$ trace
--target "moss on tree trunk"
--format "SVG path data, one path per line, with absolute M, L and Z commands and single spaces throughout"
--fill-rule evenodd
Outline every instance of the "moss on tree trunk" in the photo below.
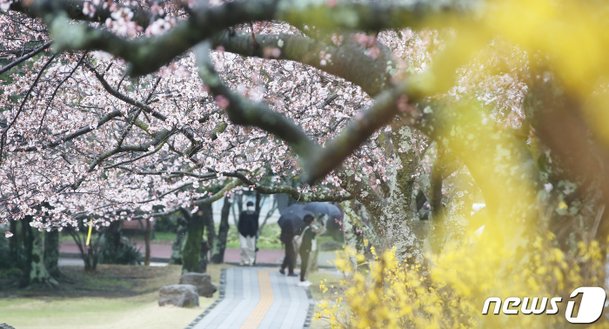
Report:
M 230 197 L 225 197 L 223 205 L 221 212 L 221 218 L 219 226 L 218 235 L 216 241 L 216 246 L 212 258 L 212 262 L 218 264 L 224 262 L 224 255 L 226 247 L 229 228 L 229 217 L 231 205 Z
M 44 263 L 49 273 L 52 277 L 57 278 L 61 275 L 58 265 L 59 255 L 59 233 L 56 229 L 49 232 L 45 232 L 44 251 Z
M 46 233 L 34 229 L 31 230 L 32 240 L 32 244 L 29 274 L 29 284 L 44 284 L 52 286 L 58 285 L 58 283 L 51 275 L 47 269 L 45 263 L 45 243 Z
M 200 272 L 200 251 L 204 229 L 204 224 L 201 216 L 191 216 L 188 210 L 182 208 L 181 212 L 187 222 L 186 240 L 182 252 L 182 272 Z

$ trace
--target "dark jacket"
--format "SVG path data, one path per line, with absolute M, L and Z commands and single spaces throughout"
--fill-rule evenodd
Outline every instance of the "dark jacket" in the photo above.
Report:
M 305 227 L 303 231 L 302 243 L 300 247 L 300 253 L 307 253 L 311 251 L 312 249 L 313 240 L 316 238 L 316 234 L 312 229 L 311 225 Z
M 293 240 L 295 235 L 300 234 L 300 225 L 291 219 L 287 219 L 284 217 L 280 217 L 278 222 L 281 232 L 279 236 L 279 240 L 284 243 L 292 243 L 292 238 Z
M 253 237 L 257 235 L 258 229 L 258 213 L 251 211 L 242 211 L 239 217 L 238 226 L 238 230 L 241 235 L 248 237 Z

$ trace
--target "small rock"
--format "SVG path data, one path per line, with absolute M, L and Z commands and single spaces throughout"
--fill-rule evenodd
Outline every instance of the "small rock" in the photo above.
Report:
M 5 323 L 0 323 L 0 329 L 15 329 L 15 328 Z
M 209 274 L 205 273 L 188 272 L 182 275 L 180 279 L 180 284 L 189 284 L 195 286 L 199 295 L 206 297 L 212 297 L 215 292 L 217 291 L 217 287 L 211 282 L 211 278 Z
M 199 306 L 199 297 L 195 286 L 188 284 L 175 284 L 161 287 L 159 294 L 159 306 L 170 305 L 174 305 L 180 307 L 192 307 Z

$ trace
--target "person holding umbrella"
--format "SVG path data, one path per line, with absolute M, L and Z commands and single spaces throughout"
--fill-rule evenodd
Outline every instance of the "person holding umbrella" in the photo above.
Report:
M 342 228 L 339 228 L 342 223 L 343 214 L 339 207 L 329 202 L 310 202 L 303 205 L 303 211 L 313 214 L 316 218 L 311 227 L 318 236 L 327 232 L 331 234 L 334 239 L 338 236 L 342 236 Z M 309 255 L 307 272 L 315 271 L 318 267 L 318 263 L 319 249 L 313 249 Z
M 298 250 L 294 249 L 294 236 L 299 235 L 305 225 L 304 217 L 309 215 L 315 219 L 315 215 L 336 220 L 342 219 L 342 213 L 338 207 L 328 202 L 311 202 L 305 204 L 299 203 L 295 203 L 281 210 L 281 215 L 277 223 L 279 224 L 281 230 L 280 239 L 285 248 L 285 257 L 280 269 L 280 273 L 285 274 L 285 269 L 288 268 L 288 275 L 293 276 L 297 276 L 293 271 L 296 263 Z M 317 235 L 324 231 L 325 222 L 321 221 L 318 225 L 314 225 L 314 230 Z M 309 257 L 309 264 L 316 265 L 316 254 L 312 257 Z
M 305 227 L 301 233 L 302 239 L 299 250 L 301 261 L 300 281 L 298 285 L 303 287 L 307 287 L 312 284 L 306 279 L 310 263 L 311 253 L 316 250 L 316 239 L 317 231 L 320 229 L 313 224 L 315 218 L 312 215 L 308 214 L 304 216 L 304 221 Z
M 285 256 L 279 271 L 280 273 L 285 275 L 286 267 L 288 270 L 288 276 L 298 276 L 294 273 L 294 269 L 296 262 L 296 252 L 294 248 L 293 240 L 298 230 L 296 226 L 297 224 L 294 220 L 281 216 L 278 222 L 281 230 L 280 235 L 280 241 L 284 244 Z
M 343 214 L 339 207 L 329 202 L 309 202 L 303 206 L 303 210 L 311 213 L 318 216 L 325 218 L 327 220 L 322 220 L 319 224 L 325 227 L 331 225 L 341 223 L 343 218 Z

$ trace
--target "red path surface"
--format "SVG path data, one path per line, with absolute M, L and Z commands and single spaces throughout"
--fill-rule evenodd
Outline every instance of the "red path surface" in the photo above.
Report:
M 283 250 L 260 250 L 257 254 L 257 263 L 261 264 L 278 265 L 282 262 L 284 254 Z M 151 245 L 151 258 L 155 261 L 169 261 L 171 254 L 171 244 L 153 243 Z M 67 242 L 60 245 L 60 254 L 65 257 L 80 257 L 80 253 L 76 244 Z M 236 249 L 226 249 L 224 259 L 225 263 L 239 263 L 240 259 L 240 250 Z M 137 241 L 136 244 L 142 253 L 144 252 L 144 246 L 143 242 Z

